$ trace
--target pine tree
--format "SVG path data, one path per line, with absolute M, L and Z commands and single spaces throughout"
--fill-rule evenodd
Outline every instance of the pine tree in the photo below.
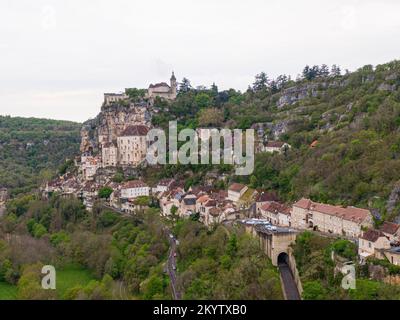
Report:
M 188 92 L 192 87 L 189 79 L 185 78 L 183 78 L 181 83 L 180 84 L 179 91 L 182 92 Z
M 253 84 L 253 90 L 257 92 L 258 91 L 264 90 L 268 88 L 269 81 L 268 78 L 267 74 L 265 72 L 261 72 L 261 73 L 256 75 L 255 77 L 255 81 Z

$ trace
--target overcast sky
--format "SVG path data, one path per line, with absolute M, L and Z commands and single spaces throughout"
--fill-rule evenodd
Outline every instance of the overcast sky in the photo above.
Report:
M 220 89 L 233 88 L 243 90 L 252 82 L 255 74 L 265 70 L 272 78 L 284 72 L 295 77 L 306 64 L 338 64 L 344 69 L 353 70 L 366 64 L 378 64 L 400 58 L 400 1 L 394 0 L 213 0 L 111 0 L 46 0 L 0 0 L 0 115 L 29 116 L 82 121 L 95 116 L 99 112 L 104 92 L 118 92 L 127 87 L 147 87 L 151 82 L 168 81 L 172 70 L 180 81 L 184 76 L 190 79 L 193 85 L 209 85 L 216 82 Z

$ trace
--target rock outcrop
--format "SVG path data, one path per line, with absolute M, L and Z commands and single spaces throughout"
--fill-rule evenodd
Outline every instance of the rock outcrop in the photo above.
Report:
M 117 138 L 128 126 L 137 124 L 150 125 L 151 117 L 146 106 L 137 106 L 132 103 L 128 104 L 121 104 L 103 105 L 102 109 L 98 116 L 94 119 L 89 120 L 85 122 L 81 130 L 81 142 L 80 151 L 83 153 L 88 152 L 97 154 L 101 146 L 107 143 L 115 143 Z

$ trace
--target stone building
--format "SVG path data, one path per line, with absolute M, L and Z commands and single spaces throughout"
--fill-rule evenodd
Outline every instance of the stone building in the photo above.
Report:
M 105 143 L 102 148 L 102 161 L 103 167 L 116 166 L 118 163 L 118 149 L 116 145 L 112 143 Z
M 369 210 L 353 207 L 344 207 L 336 206 L 313 202 L 309 199 L 303 198 L 294 204 L 291 213 L 291 221 L 293 227 L 301 229 L 313 229 L 323 232 L 352 237 L 359 237 L 362 232 L 362 228 L 372 228 L 373 224 L 372 214 Z
M 94 177 L 96 173 L 97 169 L 101 167 L 101 159 L 98 157 L 83 155 L 81 158 L 81 164 L 82 174 L 85 180 L 92 180 Z
M 118 157 L 118 163 L 123 166 L 137 166 L 145 160 L 148 145 L 147 136 L 149 129 L 147 126 L 141 125 L 133 125 L 128 127 L 127 127 L 117 139 Z
M 400 237 L 400 225 L 398 224 L 386 221 L 380 226 L 379 230 L 382 231 L 385 236 L 392 242 L 398 242 Z
M 370 256 L 379 258 L 383 258 L 382 250 L 389 249 L 391 248 L 390 242 L 388 238 L 384 235 L 382 231 L 373 229 L 371 229 L 364 232 L 359 238 L 358 254 L 362 260 Z
M 150 84 L 149 88 L 148 89 L 147 96 L 150 100 L 154 100 L 157 97 L 163 98 L 167 100 L 172 100 L 176 99 L 177 93 L 177 84 L 175 76 L 173 72 L 172 71 L 172 75 L 170 79 L 170 85 L 164 82 L 159 83 L 155 84 Z
M 395 265 L 400 266 L 400 247 L 393 247 L 391 248 L 383 251 L 385 256 L 389 261 L 391 263 Z
M 107 106 L 117 102 L 123 101 L 128 99 L 128 96 L 124 93 L 104 93 L 104 105 L 108 105 Z
M 289 227 L 291 226 L 291 221 L 290 208 L 284 205 L 274 201 L 270 201 L 262 205 L 260 209 L 260 215 L 262 219 L 265 219 L 270 222 L 274 225 Z
M 133 199 L 142 196 L 149 196 L 150 192 L 150 188 L 143 181 L 137 180 L 133 180 L 135 181 L 129 181 L 122 186 L 121 189 L 121 198 L 124 199 Z
M 238 183 L 234 183 L 229 187 L 228 192 L 228 199 L 234 202 L 238 202 L 243 195 L 248 189 L 248 187 L 242 184 Z

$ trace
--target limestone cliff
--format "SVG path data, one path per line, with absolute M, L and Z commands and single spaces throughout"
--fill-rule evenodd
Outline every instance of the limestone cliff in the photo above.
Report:
M 80 149 L 81 153 L 91 152 L 95 154 L 99 152 L 101 146 L 107 143 L 116 143 L 117 138 L 128 126 L 138 124 L 150 125 L 151 116 L 146 105 L 135 105 L 132 103 L 118 103 L 110 105 L 103 105 L 101 111 L 96 117 L 85 122 L 81 130 L 81 144 Z

